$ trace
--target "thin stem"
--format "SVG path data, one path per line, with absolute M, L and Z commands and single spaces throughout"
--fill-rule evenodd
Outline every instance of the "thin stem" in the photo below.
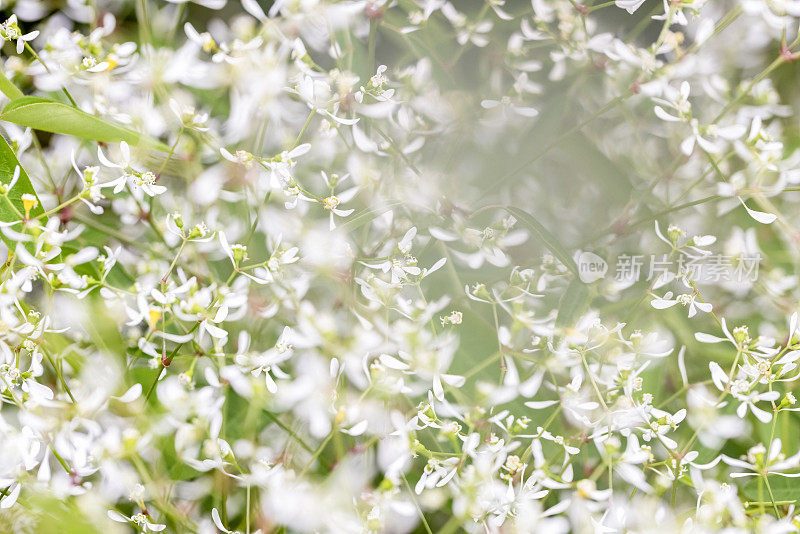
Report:
M 162 164 L 157 172 L 157 176 L 161 177 L 160 176 L 173 156 L 176 147 L 181 138 L 181 137 L 185 130 L 185 126 L 182 126 L 175 140 L 168 153 L 167 157 Z
M 377 19 L 373 18 L 370 19 L 368 43 L 367 64 L 367 74 L 368 76 L 375 72 L 375 54 L 377 31 Z
M 177 262 L 181 256 L 187 242 L 187 239 L 184 237 L 177 253 L 173 259 L 166 273 L 161 279 L 162 283 L 166 283 Z
M 294 143 L 292 148 L 295 148 L 300 145 L 302 138 L 306 131 L 309 126 L 312 119 L 316 113 L 316 109 L 312 109 L 305 122 Z
M 406 474 L 401 473 L 401 476 L 412 500 L 417 510 L 419 516 L 427 534 L 433 534 L 433 533 L 427 521 L 424 513 L 421 508 L 411 487 L 405 475 Z

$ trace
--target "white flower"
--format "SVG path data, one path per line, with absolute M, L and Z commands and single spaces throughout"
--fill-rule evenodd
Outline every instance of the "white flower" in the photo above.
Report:
M 141 528 L 143 532 L 157 532 L 162 531 L 166 528 L 166 524 L 159 524 L 151 522 L 149 516 L 142 513 L 137 513 L 130 517 L 124 515 L 114 510 L 110 510 L 106 513 L 111 520 L 122 523 L 133 523 L 136 527 Z
M 736 459 L 724 454 L 721 455 L 722 461 L 730 466 L 748 470 L 749 471 L 731 473 L 731 478 L 737 478 L 749 476 L 764 476 L 768 474 L 791 478 L 800 477 L 800 473 L 786 473 L 782 471 L 798 468 L 800 464 L 800 452 L 786 459 L 781 459 L 782 440 L 776 437 L 771 443 L 768 451 L 760 444 L 749 449 L 745 460 Z
M 194 28 L 191 23 L 187 22 L 184 26 L 184 30 L 189 40 L 200 46 L 204 51 L 209 52 L 216 50 L 217 46 L 216 43 L 210 33 L 206 32 L 200 33 Z
M 155 196 L 164 193 L 167 189 L 166 187 L 156 184 L 158 177 L 153 173 L 149 171 L 146 171 L 141 173 L 137 173 L 134 178 L 134 184 L 139 187 L 149 196 Z
M 252 356 L 249 360 L 254 366 L 251 372 L 253 376 L 257 377 L 263 372 L 268 392 L 275 394 L 278 386 L 271 375 L 284 379 L 291 378 L 279 368 L 277 364 L 285 361 L 292 357 L 293 351 L 292 341 L 293 333 L 292 329 L 287 326 L 283 330 L 278 340 L 273 348 L 263 353 Z M 241 359 L 240 360 L 242 364 L 247 363 Z
M 39 35 L 40 31 L 34 31 L 23 35 L 17 23 L 17 16 L 14 14 L 0 25 L 0 36 L 6 41 L 16 41 L 16 50 L 17 54 L 22 54 L 26 43 L 31 41 Z
M 238 150 L 232 153 L 223 147 L 219 148 L 221 154 L 226 160 L 249 167 L 252 166 L 253 162 L 258 160 L 253 154 L 243 150 Z
M 539 114 L 538 110 L 529 106 L 521 105 L 521 103 L 514 103 L 510 97 L 504 96 L 498 100 L 488 99 L 481 100 L 481 106 L 485 109 L 495 109 L 499 108 L 506 116 L 506 110 L 510 110 L 523 117 L 535 117 Z
M 415 493 L 421 494 L 423 489 L 444 486 L 456 475 L 459 461 L 459 457 L 453 457 L 441 460 L 431 458 L 426 465 L 415 487 Z
M 342 177 L 334 174 L 329 177 L 324 171 L 321 171 L 321 175 L 329 189 L 330 195 L 318 200 L 324 209 L 329 211 L 329 229 L 333 231 L 336 227 L 334 216 L 343 217 L 347 217 L 355 211 L 354 209 L 341 209 L 340 204 L 352 200 L 358 192 L 359 187 L 355 186 L 348 189 L 337 194 L 334 194 L 334 189 L 340 184 L 350 178 L 349 174 Z M 313 201 L 302 194 L 300 198 L 307 201 Z
M 265 166 L 270 169 L 273 180 L 285 188 L 294 183 L 292 171 L 296 164 L 295 158 L 303 155 L 309 152 L 311 148 L 311 144 L 305 143 L 297 146 L 287 151 L 282 152 L 270 160 L 264 162 Z
M 169 99 L 169 107 L 181 123 L 183 127 L 196 130 L 202 132 L 208 131 L 207 122 L 209 117 L 208 113 L 198 113 L 193 106 L 183 105 L 173 98 Z
M 772 420 L 772 414 L 758 407 L 755 403 L 762 401 L 773 401 L 778 399 L 781 395 L 776 391 L 770 391 L 759 393 L 753 389 L 753 384 L 742 378 L 730 379 L 716 362 L 712 361 L 709 366 L 714 384 L 720 391 L 729 392 L 740 403 L 737 409 L 737 416 L 743 419 L 746 415 L 748 410 L 760 421 L 766 423 Z
M 155 196 L 163 193 L 167 190 L 166 187 L 156 184 L 158 177 L 153 172 L 149 171 L 140 172 L 135 170 L 132 165 L 130 149 L 126 141 L 120 142 L 120 151 L 122 158 L 119 163 L 112 162 L 107 158 L 100 147 L 98 147 L 98 158 L 105 167 L 122 169 L 122 175 L 113 181 L 98 185 L 102 188 L 109 187 L 114 187 L 113 192 L 118 194 L 125 186 L 129 180 L 136 186 L 149 196 Z
M 673 299 L 673 294 L 671 291 L 666 293 L 663 297 L 658 297 L 651 301 L 651 306 L 656 309 L 664 309 L 669 308 L 677 304 L 689 307 L 688 317 L 691 318 L 695 316 L 698 310 L 708 313 L 712 312 L 712 304 L 701 302 L 697 299 L 697 294 L 682 294 Z

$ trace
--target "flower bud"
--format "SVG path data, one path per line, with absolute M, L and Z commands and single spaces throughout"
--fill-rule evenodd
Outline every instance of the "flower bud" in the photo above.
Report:
M 795 404 L 796 400 L 795 396 L 789 391 L 782 399 L 776 410 L 780 410 L 786 408 Z
M 235 244 L 231 246 L 234 262 L 237 266 L 238 265 L 247 258 L 247 247 L 243 245 L 239 244 Z

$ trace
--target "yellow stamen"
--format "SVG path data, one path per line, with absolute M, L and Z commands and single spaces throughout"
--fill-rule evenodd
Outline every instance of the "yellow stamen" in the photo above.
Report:
M 149 311 L 149 318 L 148 323 L 150 328 L 153 329 L 161 316 L 161 311 L 156 308 L 151 308 Z
M 38 206 L 38 200 L 34 195 L 25 193 L 20 197 L 22 202 L 25 213 L 25 218 L 29 217 L 31 210 Z

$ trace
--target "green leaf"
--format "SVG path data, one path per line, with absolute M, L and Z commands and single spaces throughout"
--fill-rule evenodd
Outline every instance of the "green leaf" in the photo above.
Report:
M 6 198 L 0 198 L 0 222 L 20 221 L 20 213 L 25 213 L 21 197 L 24 193 L 37 197 L 37 205 L 30 211 L 30 216 L 36 216 L 44 212 L 30 180 L 27 174 L 20 164 L 13 150 L 4 138 L 0 137 L 0 182 L 7 185 L 11 182 L 16 167 L 20 165 L 20 175 L 17 182 L 11 190 Z M 7 238 L 4 234 L 0 233 L 0 237 L 10 249 L 14 250 L 16 243 Z M 16 227 L 15 230 L 20 231 L 21 227 Z
M 21 503 L 31 512 L 30 517 L 35 523 L 34 531 L 40 534 L 98 534 L 102 532 L 95 526 L 104 515 L 97 514 L 97 511 L 93 511 L 96 515 L 92 517 L 73 500 L 49 494 L 31 492 L 30 497 L 21 498 Z
M 587 309 L 591 299 L 591 294 L 590 287 L 580 280 L 576 278 L 568 286 L 560 301 L 556 322 L 556 327 L 560 328 L 573 326 L 579 318 Z
M 563 264 L 575 275 L 579 276 L 578 269 L 570 253 L 560 244 L 555 236 L 551 233 L 534 217 L 525 211 L 515 207 L 509 206 L 504 206 L 503 208 L 537 236 L 559 261 Z
M 1 92 L 10 99 L 14 99 L 19 98 L 24 96 L 21 90 L 14 85 L 5 75 L 0 68 L 0 92 Z
M 768 476 L 769 483 L 776 501 L 791 501 L 800 500 L 800 481 L 796 478 L 789 478 L 778 476 Z M 760 477 L 755 477 L 742 488 L 742 492 L 745 497 L 752 501 L 759 501 L 759 481 L 764 482 Z M 765 484 L 761 496 L 765 502 L 770 502 L 770 497 Z
M 65 104 L 47 99 L 30 96 L 24 96 L 10 101 L 0 114 L 0 120 L 5 120 L 26 127 L 49 132 L 74 136 L 84 139 L 110 143 L 124 141 L 131 145 L 145 144 L 165 152 L 171 150 L 166 145 L 141 133 L 129 129 Z

